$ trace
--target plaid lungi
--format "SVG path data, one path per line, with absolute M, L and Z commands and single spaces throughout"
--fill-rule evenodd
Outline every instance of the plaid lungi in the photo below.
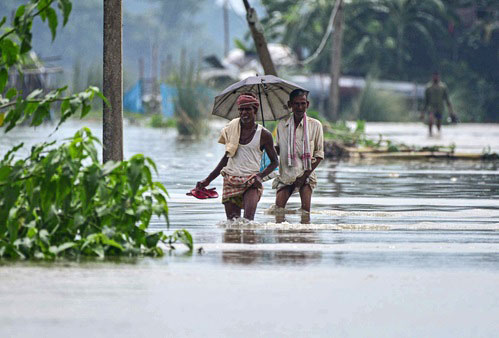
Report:
M 223 188 L 222 203 L 224 203 L 230 199 L 237 196 L 242 196 L 246 190 L 247 190 L 253 185 L 256 180 L 255 175 L 257 174 L 253 174 L 248 176 L 233 176 L 225 174 L 222 174 L 224 179 L 223 180 Z M 259 195 L 261 196 L 263 192 L 263 187 L 258 189 Z

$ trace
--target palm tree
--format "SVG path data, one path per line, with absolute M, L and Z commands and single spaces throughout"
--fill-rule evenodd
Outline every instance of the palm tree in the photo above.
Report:
M 354 0 L 349 4 L 346 16 L 346 22 L 351 29 L 355 30 L 359 43 L 369 43 L 380 63 L 380 54 L 394 60 L 393 63 L 384 64 L 394 68 L 396 75 L 408 77 L 404 71 L 414 59 L 414 55 L 426 55 L 431 62 L 435 62 L 436 40 L 447 33 L 445 4 L 440 0 Z M 394 51 L 391 56 L 386 52 Z
M 440 0 L 345 0 L 345 16 L 344 47 L 347 70 L 356 72 L 362 64 L 361 72 L 365 73 L 372 66 L 393 77 L 408 77 L 408 66 L 414 66 L 423 60 L 426 68 L 435 61 L 436 41 L 447 34 L 447 15 L 444 3 Z M 316 49 L 326 31 L 331 11 L 335 1 L 325 0 L 294 1 L 290 0 L 261 0 L 269 15 L 261 20 L 264 23 L 269 40 L 277 40 L 290 46 L 302 58 L 306 52 L 311 53 Z M 312 69 L 326 71 L 330 62 L 328 53 L 322 53 L 316 61 L 312 63 Z

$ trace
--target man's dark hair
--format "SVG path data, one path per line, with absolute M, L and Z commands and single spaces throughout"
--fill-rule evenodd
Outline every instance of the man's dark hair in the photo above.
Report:
M 305 96 L 308 100 L 308 94 L 309 92 L 305 90 L 301 89 L 294 89 L 289 95 L 289 101 L 293 101 L 294 98 L 300 96 L 305 95 Z

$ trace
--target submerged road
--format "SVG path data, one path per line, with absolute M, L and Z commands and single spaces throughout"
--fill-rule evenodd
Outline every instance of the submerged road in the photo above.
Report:
M 226 222 L 221 199 L 197 200 L 184 194 L 212 170 L 222 155 L 223 146 L 216 144 L 214 135 L 201 143 L 177 141 L 174 131 L 163 131 L 130 126 L 125 129 L 125 154 L 144 153 L 156 161 L 160 172 L 159 179 L 169 190 L 170 230 L 185 228 L 193 234 L 197 249 L 191 254 L 181 247 L 160 259 L 143 258 L 124 262 L 92 262 L 43 264 L 3 262 L 0 268 L 0 337 L 130 336 L 216 337 L 374 336 L 493 337 L 499 330 L 499 291 L 499 162 L 427 160 L 423 161 L 390 161 L 324 162 L 318 169 L 318 188 L 314 193 L 311 215 L 299 212 L 299 199 L 292 196 L 286 215 L 275 215 L 272 207 L 275 196 L 268 182 L 254 222 Z M 439 139 L 427 139 L 424 126 L 413 124 L 367 124 L 367 132 L 374 134 L 383 130 L 391 137 L 412 144 L 447 144 L 451 137 L 461 151 L 476 152 L 499 145 L 499 125 L 461 125 L 445 127 Z M 31 142 L 43 140 L 52 130 L 40 128 L 35 135 L 30 128 L 7 134 L 5 145 L 17 143 L 18 137 Z M 60 138 L 72 135 L 77 125 L 62 128 L 54 137 Z M 165 230 L 165 220 L 155 219 L 152 229 Z M 212 183 L 221 192 L 221 178 Z M 0 154 L 7 150 L 3 145 Z

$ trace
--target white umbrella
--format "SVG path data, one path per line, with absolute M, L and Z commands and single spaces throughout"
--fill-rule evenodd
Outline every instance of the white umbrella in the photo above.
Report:
M 308 93 L 308 91 L 298 85 L 275 76 L 271 75 L 263 76 L 251 76 L 230 86 L 224 90 L 215 99 L 212 114 L 218 116 L 231 120 L 240 116 L 237 104 L 237 99 L 241 93 L 250 92 L 254 94 L 260 100 L 260 113 L 257 114 L 257 120 L 264 122 L 267 120 L 277 120 L 290 115 L 286 104 L 289 100 L 289 94 L 296 89 L 300 89 Z

